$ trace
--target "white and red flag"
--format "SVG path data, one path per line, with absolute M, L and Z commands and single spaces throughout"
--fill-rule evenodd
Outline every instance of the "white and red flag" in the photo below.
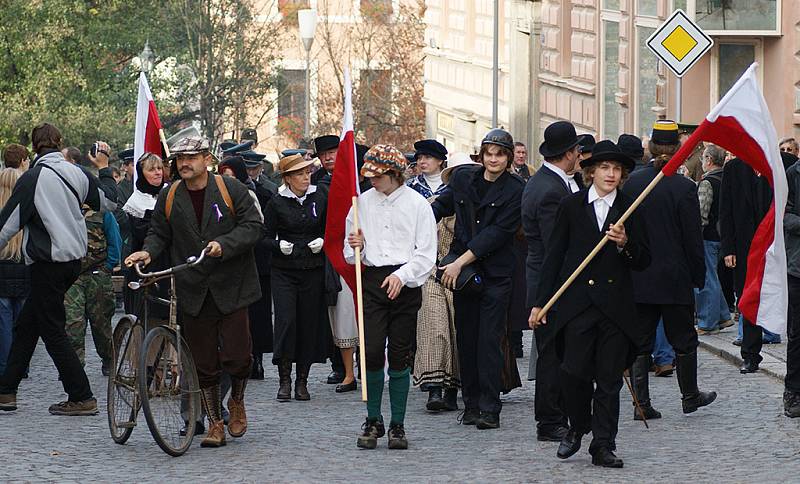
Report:
M 785 334 L 788 306 L 787 277 L 787 265 L 783 229 L 783 220 L 788 193 L 787 180 L 779 151 L 777 135 L 765 100 L 757 82 L 754 62 L 703 121 L 672 159 L 662 169 L 665 175 L 672 175 L 701 141 L 711 142 L 729 151 L 742 160 L 767 179 L 773 190 L 773 200 L 768 212 L 757 228 L 747 260 L 747 272 L 743 292 L 738 303 L 742 315 L 750 321 L 772 332 Z
M 162 127 L 149 85 L 145 74 L 141 72 L 139 79 L 134 144 L 134 161 L 137 162 L 142 155 L 147 152 L 156 154 L 162 157 L 162 145 L 160 134 Z M 136 170 L 134 170 L 134 182 L 136 175 Z
M 345 93 L 344 106 L 343 127 L 335 162 L 335 167 L 330 186 L 327 209 L 326 228 L 324 240 L 324 250 L 332 266 L 341 276 L 355 295 L 356 289 L 356 278 L 355 267 L 345 261 L 343 253 L 345 235 L 346 218 L 353 204 L 353 197 L 357 197 L 360 193 L 359 178 L 356 156 L 352 103 L 352 87 L 349 70 L 344 72 L 344 87 Z

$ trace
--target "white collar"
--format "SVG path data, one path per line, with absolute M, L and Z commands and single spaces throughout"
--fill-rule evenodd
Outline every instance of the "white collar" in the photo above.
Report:
M 604 197 L 599 196 L 593 183 L 588 190 L 588 203 L 592 204 L 594 202 L 599 199 L 604 201 L 609 207 L 612 207 L 617 195 L 617 189 L 615 189 Z
M 567 185 L 569 188 L 570 180 L 574 182 L 574 178 L 569 177 L 565 171 L 559 167 L 547 161 L 543 161 L 543 166 L 547 167 L 552 171 L 559 175 Z
M 375 190 L 375 194 L 381 202 L 387 201 L 390 203 L 394 203 L 401 195 L 405 190 L 403 189 L 408 188 L 405 184 L 401 185 L 390 194 L 388 196 L 381 192 Z
M 315 192 L 317 189 L 316 185 L 309 185 L 309 186 L 306 192 L 302 197 L 298 197 L 290 188 L 289 186 L 284 184 L 279 191 L 279 195 L 288 198 L 292 198 L 296 199 L 300 201 L 304 200 L 307 196 Z

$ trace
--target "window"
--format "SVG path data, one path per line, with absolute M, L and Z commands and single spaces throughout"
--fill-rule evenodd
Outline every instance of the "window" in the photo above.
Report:
M 277 128 L 280 134 L 292 136 L 298 130 L 302 133 L 305 116 L 305 70 L 301 70 L 283 69 L 278 78 L 278 123 Z
M 644 137 L 649 135 L 652 126 L 656 119 L 656 114 L 652 109 L 656 104 L 656 93 L 658 76 L 657 67 L 658 62 L 656 57 L 648 48 L 646 44 L 647 39 L 652 35 L 655 29 L 648 27 L 638 27 L 638 34 L 637 55 L 639 68 L 637 72 L 638 80 L 637 111 L 637 125 L 638 131 L 637 136 Z
M 610 21 L 603 21 L 604 31 L 603 54 L 603 59 L 602 64 L 604 65 L 603 80 L 603 136 L 609 138 L 618 136 L 620 132 L 619 117 L 620 111 L 620 107 L 616 100 L 616 94 L 619 84 L 619 23 Z
M 721 99 L 750 65 L 756 60 L 756 44 L 745 44 L 719 43 L 718 66 L 718 74 L 717 85 L 718 99 Z
M 603 0 L 602 3 L 602 8 L 608 10 L 613 10 L 618 11 L 620 8 L 620 4 L 619 0 Z
M 637 0 L 637 14 L 645 16 L 657 16 L 657 0 Z
M 683 11 L 688 13 L 687 0 L 674 0 L 673 5 L 674 6 L 673 11 L 679 9 L 683 10 Z
M 699 26 L 706 31 L 719 32 L 723 34 L 735 34 L 742 31 L 754 32 L 765 31 L 772 33 L 779 33 L 779 6 L 777 0 L 695 0 L 695 19 Z

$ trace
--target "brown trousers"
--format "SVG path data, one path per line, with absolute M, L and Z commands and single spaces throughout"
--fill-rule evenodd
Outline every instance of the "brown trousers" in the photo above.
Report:
M 198 375 L 200 388 L 206 388 L 219 384 L 221 374 L 223 370 L 234 378 L 247 379 L 251 370 L 251 339 L 247 306 L 227 315 L 222 314 L 209 292 L 198 316 L 194 317 L 185 314 L 181 315 L 182 330 L 194 360 Z

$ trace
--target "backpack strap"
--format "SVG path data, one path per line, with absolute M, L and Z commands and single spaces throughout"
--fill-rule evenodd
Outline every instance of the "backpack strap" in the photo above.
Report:
M 177 180 L 171 185 L 167 196 L 165 210 L 166 218 L 169 222 L 175 195 L 175 193 L 178 187 L 182 180 Z
M 233 202 L 222 176 L 217 175 L 213 175 L 216 182 L 217 187 L 220 192 L 222 197 L 225 204 L 228 208 L 232 216 L 236 217 L 236 214 L 233 206 Z

